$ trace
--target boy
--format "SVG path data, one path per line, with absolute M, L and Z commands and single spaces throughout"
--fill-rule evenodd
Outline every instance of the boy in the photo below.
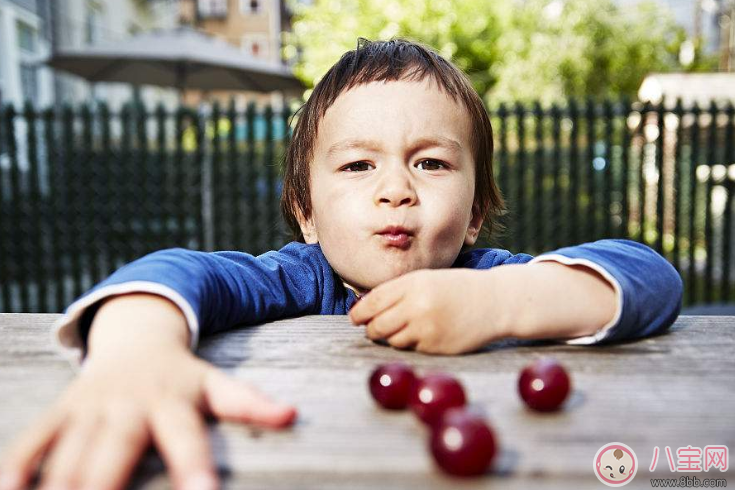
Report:
M 432 50 L 413 42 L 366 42 L 344 55 L 316 86 L 297 123 L 285 163 L 282 211 L 294 234 L 294 242 L 257 257 L 241 252 L 200 252 L 177 249 L 158 251 L 123 267 L 70 306 L 57 326 L 61 343 L 83 349 L 84 368 L 53 409 L 10 447 L 0 468 L 7 488 L 21 488 L 41 460 L 45 458 L 43 483 L 60 487 L 121 488 L 151 439 L 164 457 L 176 488 L 214 488 L 217 483 L 201 414 L 211 414 L 221 419 L 281 427 L 293 423 L 296 408 L 271 401 L 251 387 L 236 382 L 192 354 L 199 337 L 236 326 L 307 314 L 349 314 L 354 324 L 365 325 L 368 338 L 428 353 L 456 354 L 470 351 L 502 337 L 555 338 L 579 345 L 634 338 L 666 330 L 674 321 L 680 309 L 682 285 L 676 270 L 650 248 L 628 240 L 605 240 L 562 249 L 537 257 L 494 249 L 464 251 L 475 243 L 483 226 L 490 233 L 504 205 L 492 175 L 492 135 L 489 118 L 466 76 Z

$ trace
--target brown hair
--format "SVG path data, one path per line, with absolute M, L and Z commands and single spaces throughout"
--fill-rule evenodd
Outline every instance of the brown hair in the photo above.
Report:
M 280 203 L 283 216 L 292 233 L 292 240 L 304 242 L 297 217 L 302 215 L 305 220 L 310 219 L 312 211 L 309 178 L 309 163 L 312 159 L 320 120 L 339 95 L 356 85 L 379 81 L 423 81 L 428 75 L 456 102 L 461 101 L 469 112 L 472 124 L 471 142 L 475 164 L 475 182 L 474 205 L 478 206 L 484 218 L 483 228 L 486 239 L 491 240 L 494 232 L 502 232 L 503 226 L 496 221 L 505 211 L 504 201 L 493 177 L 493 138 L 490 120 L 482 100 L 474 89 L 469 79 L 462 71 L 431 48 L 423 44 L 402 39 L 372 42 L 359 37 L 357 49 L 346 52 L 317 84 L 308 100 L 293 116 L 303 111 L 297 122 L 285 156 L 282 193 Z

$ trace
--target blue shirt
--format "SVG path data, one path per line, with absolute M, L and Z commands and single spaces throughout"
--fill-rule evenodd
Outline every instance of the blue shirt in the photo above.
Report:
M 66 347 L 83 348 L 89 326 L 102 298 L 115 294 L 145 292 L 161 295 L 173 301 L 184 313 L 191 333 L 191 347 L 196 348 L 199 337 L 223 331 L 238 325 L 258 324 L 284 318 L 305 315 L 345 315 L 357 299 L 355 293 L 343 283 L 327 261 L 319 244 L 292 242 L 279 249 L 258 256 L 236 251 L 206 252 L 175 248 L 156 251 L 123 266 L 72 303 L 55 326 L 58 340 Z M 677 270 L 660 255 L 646 245 L 626 239 L 606 239 L 563 248 L 534 257 L 525 253 L 511 254 L 508 250 L 488 248 L 470 250 L 459 254 L 451 268 L 489 269 L 507 264 L 523 264 L 550 260 L 569 265 L 580 264 L 596 270 L 612 285 L 616 292 L 617 304 L 615 317 L 594 335 L 566 340 L 573 344 L 589 344 L 637 338 L 664 331 L 674 322 L 681 308 L 683 285 Z

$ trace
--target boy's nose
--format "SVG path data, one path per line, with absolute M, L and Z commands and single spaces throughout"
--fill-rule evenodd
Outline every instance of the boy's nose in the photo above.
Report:
M 376 192 L 376 199 L 377 203 L 386 203 L 398 206 L 405 204 L 412 204 L 416 199 L 416 193 L 414 187 L 406 170 L 402 169 L 401 170 L 392 172 L 388 175 L 385 175 L 383 180 L 379 183 Z

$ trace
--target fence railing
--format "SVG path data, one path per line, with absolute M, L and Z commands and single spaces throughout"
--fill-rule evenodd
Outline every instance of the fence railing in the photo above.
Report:
M 102 105 L 39 111 L 27 104 L 19 113 L 10 105 L 0 110 L 0 312 L 59 312 L 83 292 L 127 262 L 157 249 L 178 246 L 202 250 L 240 249 L 256 255 L 283 246 L 289 239 L 277 205 L 281 190 L 280 165 L 288 141 L 290 112 L 250 104 L 245 111 L 215 105 L 207 114 L 183 107 L 171 113 L 160 107 L 150 110 L 130 105 L 115 114 Z M 495 174 L 508 203 L 507 232 L 492 243 L 481 241 L 477 246 L 497 246 L 534 255 L 560 247 L 609 237 L 627 237 L 651 245 L 679 270 L 685 282 L 685 304 L 734 301 L 731 224 L 732 190 L 735 179 L 735 111 L 732 106 L 664 107 L 625 102 L 583 103 L 571 101 L 563 106 L 501 106 L 491 111 L 495 135 Z

